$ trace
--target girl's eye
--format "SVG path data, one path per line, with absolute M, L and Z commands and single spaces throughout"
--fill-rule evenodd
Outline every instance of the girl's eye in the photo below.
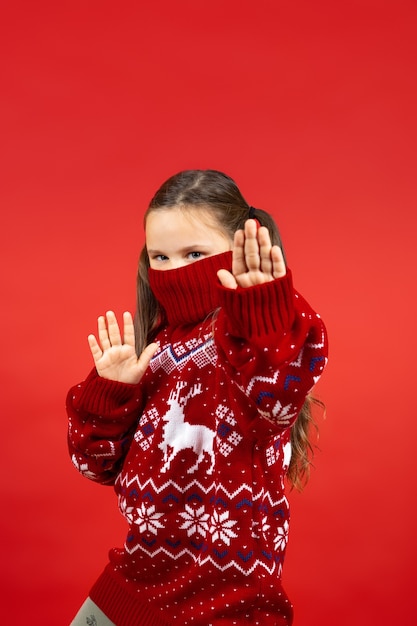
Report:
M 161 255 L 157 255 L 153 258 L 155 258 L 155 260 L 159 261 L 163 261 L 168 259 L 168 257 L 164 255 L 160 254 Z
M 189 253 L 189 257 L 192 259 L 197 259 L 201 258 L 202 255 L 203 254 L 197 251 L 194 251 Z

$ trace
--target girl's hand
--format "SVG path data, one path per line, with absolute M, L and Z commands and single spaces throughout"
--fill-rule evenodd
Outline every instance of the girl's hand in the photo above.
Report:
M 247 287 L 272 281 L 277 278 L 283 277 L 286 273 L 286 268 L 281 249 L 276 244 L 272 247 L 268 229 L 262 226 L 258 228 L 255 220 L 248 219 L 243 230 L 236 231 L 234 238 L 232 273 L 224 269 L 219 270 L 218 277 L 222 285 L 227 288 L 234 289 L 238 287 Z
M 135 337 L 133 321 L 130 313 L 126 312 L 123 315 L 124 326 L 122 339 L 117 320 L 114 312 L 110 311 L 98 318 L 98 342 L 94 335 L 88 335 L 88 341 L 98 374 L 102 377 L 110 380 L 132 384 L 137 384 L 142 378 L 157 347 L 155 342 L 146 347 L 138 359 L 135 349 Z

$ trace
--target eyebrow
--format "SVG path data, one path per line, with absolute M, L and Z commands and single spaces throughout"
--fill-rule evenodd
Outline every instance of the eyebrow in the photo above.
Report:
M 192 244 L 194 245 L 187 246 L 178 251 L 182 253 L 187 253 L 198 250 L 206 250 L 210 248 L 210 245 L 206 244 Z M 152 254 L 153 255 L 165 254 L 162 250 L 154 249 L 147 248 L 148 255 Z

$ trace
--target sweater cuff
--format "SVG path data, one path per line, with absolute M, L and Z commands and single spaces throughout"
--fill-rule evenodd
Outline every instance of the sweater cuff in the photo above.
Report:
M 114 417 L 114 413 L 123 406 L 127 404 L 134 396 L 137 385 L 130 384 L 109 380 L 99 376 L 94 368 L 84 382 L 79 385 L 79 391 L 74 398 L 74 407 L 95 415 Z
M 229 332 L 233 335 L 248 338 L 262 337 L 266 335 L 281 334 L 291 329 L 295 318 L 294 293 L 291 271 L 287 268 L 286 275 L 273 281 L 246 288 L 229 289 L 219 285 L 221 304 L 228 319 Z

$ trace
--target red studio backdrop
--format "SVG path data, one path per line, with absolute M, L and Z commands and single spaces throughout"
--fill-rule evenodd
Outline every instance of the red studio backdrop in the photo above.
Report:
M 232 175 L 251 204 L 271 211 L 279 223 L 296 286 L 327 321 L 330 340 L 330 362 L 316 393 L 327 405 L 327 418 L 320 421 L 320 446 L 310 484 L 302 494 L 291 492 L 292 526 L 283 579 L 295 607 L 295 626 L 405 626 L 417 623 L 415 597 L 416 528 L 415 445 L 417 430 L 415 391 L 416 322 L 416 119 L 417 3 L 413 0 L 282 1 L 278 0 L 156 1 L 152 3 L 92 1 L 4 2 L 0 21 L 1 69 L 1 327 L 2 444 L 1 455 L 1 623 L 51 626 L 68 624 L 104 565 L 109 547 L 123 544 L 125 528 L 112 490 L 82 479 L 71 465 L 66 448 L 66 389 L 85 377 L 92 365 L 85 336 L 95 330 L 96 317 L 110 307 L 118 313 L 134 308 L 136 263 L 143 240 L 142 215 L 153 192 L 169 176 L 184 168 L 216 168 Z

